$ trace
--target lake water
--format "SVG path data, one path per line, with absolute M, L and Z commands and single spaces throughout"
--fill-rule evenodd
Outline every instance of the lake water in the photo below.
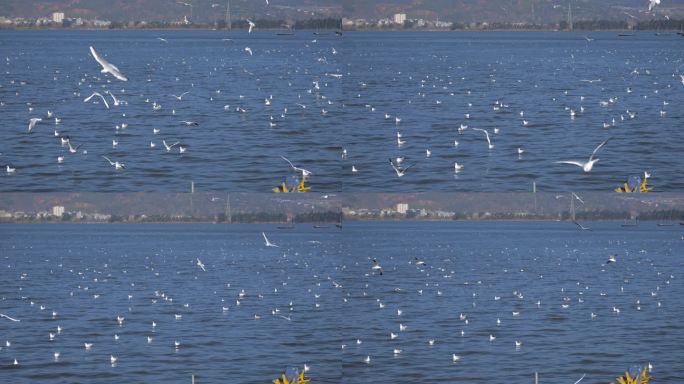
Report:
M 17 172 L 0 176 L 1 191 L 186 191 L 192 179 L 200 190 L 269 191 L 286 177 L 291 169 L 281 156 L 314 173 L 310 181 L 315 191 L 473 191 L 528 190 L 533 177 L 541 190 L 611 190 L 631 176 L 650 171 L 657 190 L 678 190 L 683 187 L 681 146 L 684 120 L 684 85 L 678 77 L 684 73 L 683 39 L 675 35 L 659 36 L 649 32 L 621 38 L 614 33 L 592 33 L 588 42 L 582 33 L 347 33 L 343 36 L 299 32 L 294 36 L 281 36 L 271 32 L 167 31 L 1 31 L 0 36 L 3 64 L 0 94 L 0 165 L 13 164 Z M 124 83 L 101 73 L 87 48 L 92 45 L 131 79 Z M 556 160 L 587 160 L 595 146 L 610 137 L 611 141 L 597 153 L 601 160 L 590 174 Z M 123 102 L 118 106 L 82 102 L 97 90 L 112 104 L 108 90 Z M 399 179 L 386 159 L 406 156 L 404 166 L 412 167 Z M 69 136 L 78 153 L 72 155 L 54 134 Z M 166 152 L 161 140 L 186 145 L 187 151 L 180 155 L 178 145 Z M 103 155 L 128 166 L 121 172 L 109 166 Z M 29 136 L 27 123 L 31 117 L 43 117 Z M 488 129 L 494 149 L 489 150 L 483 133 L 472 128 Z M 454 173 L 454 162 L 464 165 L 462 172 Z M 199 126 L 184 126 L 182 121 L 198 122 Z M 402 134 L 403 145 L 398 146 L 397 133 Z M 188 92 L 180 101 L 172 97 Z M 469 127 L 459 134 L 461 124 Z M 571 120 L 570 109 L 578 114 Z
M 298 225 L 295 230 L 279 230 L 269 225 L 0 225 L 0 312 L 22 321 L 0 320 L 0 382 L 79 381 L 135 382 L 190 382 L 191 373 L 201 382 L 268 383 L 288 367 L 311 366 L 309 376 L 319 383 L 454 382 L 471 383 L 505 382 L 512 377 L 531 383 L 537 370 L 541 383 L 572 383 L 586 373 L 586 383 L 606 383 L 631 367 L 652 364 L 656 383 L 677 383 L 684 380 L 684 365 L 679 357 L 684 340 L 681 273 L 684 244 L 680 227 L 657 227 L 654 222 L 627 229 L 614 222 L 592 223 L 593 231 L 578 232 L 572 223 L 346 223 L 343 230 Z M 373 257 L 383 266 L 382 276 L 371 269 Z M 264 247 L 262 231 L 280 248 Z M 617 254 L 617 263 L 604 266 L 609 254 Z M 426 261 L 426 266 L 414 265 L 415 257 Z M 196 257 L 204 263 L 206 272 L 196 266 Z M 110 365 L 110 354 L 119 358 L 115 366 Z M 92 350 L 85 351 L 84 342 L 93 343 Z M 452 353 L 461 359 L 452 363 Z M 116 316 L 125 317 L 120 326 Z

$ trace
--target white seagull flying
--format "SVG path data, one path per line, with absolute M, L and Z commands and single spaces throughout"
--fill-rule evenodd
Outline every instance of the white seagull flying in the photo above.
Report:
M 117 162 L 119 161 L 114 162 L 107 157 L 105 156 L 102 157 L 107 160 L 110 164 L 110 165 L 115 167 L 116 170 L 126 168 L 125 164 L 123 163 Z
M 92 55 L 95 59 L 102 67 L 101 73 L 110 73 L 116 78 L 123 81 L 128 81 L 128 78 L 114 65 L 110 63 L 100 56 L 92 46 L 90 46 L 90 51 Z
M 472 128 L 473 130 L 480 131 L 485 133 L 486 139 L 488 143 L 488 147 L 490 150 L 494 148 L 494 146 L 491 142 L 489 134 L 487 130 L 479 128 Z
M 396 165 L 390 157 L 389 162 L 390 164 L 396 173 L 398 177 L 402 177 L 406 174 L 405 173 L 407 170 L 415 165 L 415 163 L 410 165 L 406 167 L 402 167 L 398 161 Z
M 97 92 L 93 92 L 90 96 L 83 100 L 83 102 L 89 102 L 93 97 L 97 96 L 101 98 L 106 108 L 109 109 L 109 105 L 106 100 L 101 94 Z
M 29 134 L 35 126 L 37 122 L 39 122 L 43 120 L 40 118 L 31 118 L 29 122 L 28 130 Z
M 264 239 L 266 247 L 278 247 L 278 245 L 271 243 L 263 231 L 262 234 L 262 235 Z
M 590 172 L 592 169 L 595 163 L 601 159 L 594 159 L 595 154 L 597 153 L 599 149 L 603 147 L 610 139 L 607 139 L 595 148 L 587 162 L 575 161 L 558 161 L 555 163 L 562 164 L 566 164 L 575 165 L 583 169 L 584 172 Z
M 302 174 L 302 176 L 308 176 L 312 174 L 313 173 L 305 169 L 294 166 L 293 163 L 283 156 L 280 157 L 289 163 L 289 164 L 295 171 L 303 173 Z
M 250 20 L 248 19 L 245 20 L 248 22 L 249 26 L 248 33 L 251 33 L 253 28 L 256 27 L 256 24 Z
M 661 3 L 661 0 L 649 0 L 649 7 L 648 9 L 650 13 L 655 7 Z

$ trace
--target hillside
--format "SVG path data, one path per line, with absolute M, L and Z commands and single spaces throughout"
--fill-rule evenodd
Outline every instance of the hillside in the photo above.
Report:
M 615 20 L 647 20 L 657 17 L 661 17 L 684 18 L 684 0 L 663 0 L 655 15 L 647 13 L 648 1 L 644 0 L 538 0 L 381 0 L 377 1 L 359 0 L 343 0 L 343 12 L 345 17 L 354 18 L 370 18 L 375 19 L 389 17 L 395 13 L 407 13 L 409 18 L 439 19 L 444 21 L 471 22 L 483 21 L 492 22 L 523 22 L 548 23 L 566 20 L 568 13 L 568 4 L 572 2 L 572 12 L 574 20 L 594 20 L 598 19 Z

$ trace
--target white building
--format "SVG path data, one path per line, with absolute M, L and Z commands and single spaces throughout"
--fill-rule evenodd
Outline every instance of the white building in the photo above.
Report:
M 65 208 L 62 206 L 53 206 L 52 209 L 52 215 L 58 217 L 62 217 L 65 211 Z
M 396 13 L 398 14 L 394 14 L 393 19 L 394 23 L 403 25 L 405 22 L 407 18 L 407 15 L 404 13 Z
M 56 23 L 61 23 L 64 21 L 65 15 L 63 12 L 54 12 L 52 15 L 52 21 Z
M 407 212 L 409 208 L 408 204 L 406 203 L 399 203 L 398 205 L 397 203 L 396 209 L 397 213 L 405 215 Z

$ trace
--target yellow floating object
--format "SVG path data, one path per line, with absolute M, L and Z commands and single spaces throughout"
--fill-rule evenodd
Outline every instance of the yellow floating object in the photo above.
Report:
M 620 377 L 616 379 L 618 384 L 646 384 L 650 381 L 651 377 L 647 376 L 646 369 L 645 367 L 641 372 L 636 374 L 635 377 L 631 377 L 630 372 L 625 372 L 625 375 Z M 615 384 L 614 382 L 610 384 Z
M 636 188 L 630 188 L 628 184 L 629 183 L 624 183 L 622 187 L 617 187 L 614 191 L 618 193 L 645 193 L 653 191 L 653 187 L 649 187 L 647 184 L 647 179 L 645 178 L 640 184 L 638 189 Z
M 302 180 L 297 183 L 296 187 L 289 188 L 286 183 L 287 182 L 282 182 L 282 184 L 272 189 L 273 193 L 296 193 L 294 192 L 300 193 L 309 192 L 312 188 L 305 185 L 307 178 L 305 176 Z
M 273 380 L 273 384 L 309 384 L 311 380 L 305 377 L 303 370 L 302 372 L 297 373 L 299 374 L 291 379 L 290 379 L 285 375 L 287 374 L 282 374 L 282 377 Z

